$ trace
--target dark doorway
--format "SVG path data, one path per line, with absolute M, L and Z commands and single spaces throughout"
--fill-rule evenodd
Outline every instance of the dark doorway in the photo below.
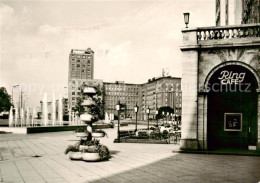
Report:
M 247 150 L 249 145 L 255 146 L 257 141 L 257 92 L 256 94 L 257 83 L 253 74 L 245 67 L 237 65 L 229 65 L 221 68 L 213 74 L 209 81 L 209 86 L 210 91 L 208 97 L 208 123 L 207 130 L 208 148 L 209 150 L 224 149 L 236 149 Z

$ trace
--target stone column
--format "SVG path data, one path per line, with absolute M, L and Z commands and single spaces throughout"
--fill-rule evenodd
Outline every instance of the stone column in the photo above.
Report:
M 199 91 L 198 104 L 198 144 L 198 148 L 202 150 L 207 150 L 207 93 L 203 91 L 201 91 L 200 93 Z
M 180 149 L 185 150 L 185 149 L 190 150 L 198 150 L 198 127 L 197 129 L 198 121 L 197 110 L 198 110 L 197 106 L 198 94 L 198 58 L 199 54 L 198 53 L 197 34 L 196 29 L 186 29 L 182 31 L 183 35 L 183 46 L 181 47 L 182 53 L 182 80 L 181 84 L 182 90 L 182 124 L 180 145 Z
M 259 153 L 260 151 L 260 92 L 258 89 L 257 93 L 258 91 L 258 99 L 257 106 L 258 104 L 257 108 L 258 110 L 257 109 L 258 112 L 257 121 L 258 125 L 257 123 L 258 128 L 257 126 L 258 129 L 256 130 L 258 130 L 257 141 L 257 147 L 256 148 Z

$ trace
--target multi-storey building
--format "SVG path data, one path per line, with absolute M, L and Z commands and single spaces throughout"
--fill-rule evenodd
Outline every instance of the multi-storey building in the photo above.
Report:
M 114 83 L 112 83 L 104 82 L 104 95 L 105 111 L 109 113 L 117 114 L 115 107 L 119 100 L 120 102 L 124 108 L 124 112 L 122 112 L 122 116 L 126 118 L 126 117 L 130 117 L 133 116 L 134 112 L 134 107 L 136 104 L 139 105 L 139 99 L 140 99 L 139 95 L 141 86 L 137 84 L 131 84 L 118 81 Z
M 231 8 L 230 2 L 237 3 L 232 5 L 236 12 L 234 13 L 226 12 L 227 21 L 225 26 L 191 28 L 182 30 L 183 35 L 182 56 L 182 93 L 183 97 L 182 108 L 182 122 L 180 148 L 184 150 L 218 150 L 231 149 L 235 152 L 260 151 L 260 104 L 259 100 L 260 96 L 260 64 L 259 60 L 260 50 L 260 41 L 259 0 L 229 0 L 223 1 L 217 1 L 216 7 L 222 7 L 223 2 L 228 3 L 224 6 Z M 235 26 L 229 21 L 232 16 L 236 19 Z M 190 88 L 184 86 L 196 86 Z M 220 18 L 216 16 L 216 21 Z
M 134 106 L 137 105 L 139 106 L 138 119 L 142 119 L 142 120 L 146 119 L 147 113 L 146 115 L 146 110 L 149 106 L 151 118 L 155 118 L 156 110 L 164 106 L 168 106 L 174 109 L 175 114 L 181 115 L 181 93 L 180 86 L 181 78 L 174 78 L 169 76 L 167 77 L 154 78 L 143 84 L 131 84 L 122 82 L 108 83 L 104 82 L 104 93 L 105 111 L 109 113 L 117 114 L 117 110 L 116 112 L 115 107 L 119 100 L 122 105 L 123 105 L 125 110 L 121 114 L 125 117 L 131 117 L 135 116 L 134 110 Z
M 69 65 L 68 92 L 69 105 L 71 109 L 72 108 L 75 107 L 76 101 L 77 96 L 78 98 L 81 83 L 86 80 L 90 80 L 93 79 L 94 75 L 94 51 L 89 48 L 86 50 L 84 50 L 72 49 L 70 54 L 69 57 Z
M 216 26 L 231 25 L 247 24 L 260 22 L 260 10 L 259 8 L 260 4 L 260 0 L 216 0 Z
M 161 107 L 168 106 L 174 109 L 174 113 L 180 115 L 181 115 L 181 91 L 180 87 L 181 82 L 181 78 L 177 78 L 168 76 L 169 77 L 161 77 L 157 78 L 149 79 L 147 83 L 141 85 L 141 95 L 140 112 L 142 115 L 142 119 L 146 119 L 146 110 L 149 106 L 150 111 L 150 115 L 154 118 L 156 114 L 156 110 L 160 108 Z

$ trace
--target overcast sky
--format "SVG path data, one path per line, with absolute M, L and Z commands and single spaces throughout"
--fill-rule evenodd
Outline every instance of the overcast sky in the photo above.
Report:
M 94 50 L 94 79 L 101 79 L 105 81 L 113 82 L 117 80 L 129 83 L 145 83 L 149 78 L 161 76 L 162 68 L 169 68 L 172 76 L 181 77 L 181 52 L 179 48 L 182 43 L 181 29 L 185 27 L 183 16 L 183 12 L 191 12 L 189 27 L 214 26 L 215 10 L 215 0 L 169 0 L 165 1 L 151 0 L 141 0 L 135 1 L 123 0 L 83 1 L 61 0 L 51 1 L 47 0 L 29 1 L 0 1 L 0 25 L 1 31 L 0 38 L 0 84 L 8 89 L 11 95 L 13 85 L 21 84 L 30 105 L 36 106 L 42 98 L 44 92 L 48 92 L 51 101 L 51 91 L 55 89 L 55 96 L 59 97 L 59 93 L 65 92 L 68 80 L 68 58 L 71 49 L 85 49 L 89 47 Z M 14 98 L 18 97 L 18 89 L 14 89 Z

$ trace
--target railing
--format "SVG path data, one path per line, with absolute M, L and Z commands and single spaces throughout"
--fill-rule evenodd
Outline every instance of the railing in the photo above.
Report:
M 256 37 L 260 37 L 260 24 L 244 24 L 246 25 L 232 26 L 214 27 L 198 28 L 197 31 L 197 39 L 198 41 L 209 40 L 230 39 L 235 38 L 241 38 Z

